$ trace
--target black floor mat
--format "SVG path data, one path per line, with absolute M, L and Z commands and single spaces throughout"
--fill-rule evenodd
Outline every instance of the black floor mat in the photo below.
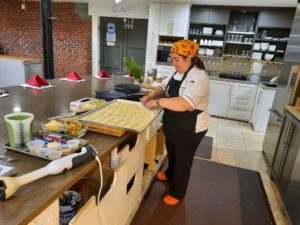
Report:
M 179 205 L 173 206 L 165 205 L 162 201 L 162 196 L 167 193 L 169 184 L 157 181 L 154 181 L 143 201 L 131 224 L 132 225 L 274 225 L 275 223 L 259 173 L 255 171 L 225 165 L 199 159 L 194 159 L 191 177 L 186 197 Z
M 210 159 L 212 154 L 213 140 L 213 138 L 208 136 L 205 136 L 199 145 L 195 154 L 196 157 L 204 158 L 206 159 Z

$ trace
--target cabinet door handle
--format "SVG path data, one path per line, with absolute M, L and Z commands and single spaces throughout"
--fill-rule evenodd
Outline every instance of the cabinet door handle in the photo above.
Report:
M 172 33 L 170 31 L 170 23 L 168 23 L 168 27 L 167 31 L 168 29 L 168 34 Z
M 229 91 L 228 94 L 228 102 L 230 102 L 230 99 L 232 90 L 232 86 L 231 86 Z
M 260 100 L 262 92 L 263 91 L 260 91 L 259 96 L 257 103 L 257 105 L 260 104 Z
M 154 33 L 152 30 L 151 35 L 151 44 L 152 42 L 151 47 L 151 54 L 152 56 L 154 51 L 153 50 L 154 46 L 153 42 L 154 44 Z
M 294 125 L 293 126 L 292 122 L 289 122 L 287 130 L 285 134 L 284 141 L 283 140 L 283 145 L 286 147 L 288 144 L 293 131 Z
M 171 23 L 171 34 L 173 34 L 174 23 Z
M 289 121 L 287 127 L 285 134 L 284 135 L 283 144 L 285 147 L 286 143 L 286 140 L 290 126 L 291 123 Z

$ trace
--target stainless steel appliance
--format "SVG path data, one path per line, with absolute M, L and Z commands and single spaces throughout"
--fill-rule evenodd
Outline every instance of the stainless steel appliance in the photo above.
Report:
M 237 80 L 247 80 L 247 79 L 246 75 L 239 72 L 224 72 L 220 73 L 219 77 L 222 78 L 232 79 Z
M 272 168 L 274 173 L 274 179 L 280 192 L 282 198 L 285 204 L 285 208 L 290 219 L 292 225 L 300 225 L 300 219 L 299 215 L 300 205 L 300 195 L 299 191 L 300 185 L 300 175 L 299 171 L 300 163 L 300 121 L 295 118 L 290 112 L 287 112 L 285 116 L 284 123 L 281 133 L 279 142 L 273 164 Z
M 159 44 L 157 50 L 157 63 L 167 64 L 171 64 L 172 60 L 171 59 L 170 53 L 171 45 Z
M 299 90 L 300 70 L 300 65 L 293 65 L 290 63 L 283 63 L 281 70 L 281 74 L 279 77 L 275 95 L 272 107 L 270 110 L 270 116 L 265 136 L 263 144 L 263 152 L 268 163 L 270 168 L 271 176 L 273 177 L 272 167 L 277 146 L 280 135 L 283 122 L 284 112 L 284 107 L 287 105 L 294 105 L 296 100 L 296 96 L 300 96 Z
M 284 57 L 284 61 L 299 63 L 300 59 L 300 16 L 300 10 L 299 3 L 294 17 L 294 18 L 288 42 L 285 55 Z

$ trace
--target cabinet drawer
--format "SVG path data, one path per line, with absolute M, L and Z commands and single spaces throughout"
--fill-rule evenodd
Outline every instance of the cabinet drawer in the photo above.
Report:
M 42 225 L 46 224 L 53 225 L 58 225 L 60 224 L 59 217 L 59 203 L 58 199 L 57 199 L 43 211 L 34 219 L 30 222 L 29 221 L 28 225 Z M 51 218 L 51 220 L 48 219 Z
M 240 84 L 234 84 L 232 90 L 232 94 L 242 96 L 247 96 L 252 97 L 252 96 L 254 97 L 256 93 L 257 86 L 256 85 Z
M 230 107 L 228 110 L 228 117 L 231 118 L 245 121 L 249 121 L 251 117 L 251 113 L 253 113 L 247 109 L 245 109 L 237 107 Z
M 113 150 L 111 154 L 112 164 L 112 168 L 116 168 L 117 167 L 126 161 L 128 165 L 127 181 L 130 181 L 129 180 L 143 164 L 144 162 L 145 152 L 145 148 L 147 140 L 146 137 L 149 132 L 147 129 L 146 130 L 139 134 L 137 134 L 137 138 L 135 143 L 133 147 L 130 147 L 130 144 L 125 145 L 119 152 L 117 148 Z
M 77 225 L 86 224 L 93 225 L 106 224 L 125 225 L 139 202 L 141 199 L 142 184 L 143 172 L 143 166 L 140 167 L 131 179 L 127 182 L 128 173 L 129 169 L 127 161 L 124 161 L 114 172 L 114 176 L 113 181 L 109 190 L 105 195 L 99 202 L 102 216 L 99 215 L 98 208 L 96 204 L 96 196 L 92 196 L 86 204 L 84 205 L 70 222 L 69 225 Z
M 230 106 L 239 107 L 241 107 L 247 109 L 252 109 L 253 105 L 254 98 L 252 98 L 248 96 L 242 96 L 236 95 L 232 95 L 230 99 Z

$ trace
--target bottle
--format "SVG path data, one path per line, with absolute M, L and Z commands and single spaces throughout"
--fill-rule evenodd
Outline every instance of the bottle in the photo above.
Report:
M 200 46 L 203 45 L 204 45 L 204 40 L 202 38 L 200 41 Z

